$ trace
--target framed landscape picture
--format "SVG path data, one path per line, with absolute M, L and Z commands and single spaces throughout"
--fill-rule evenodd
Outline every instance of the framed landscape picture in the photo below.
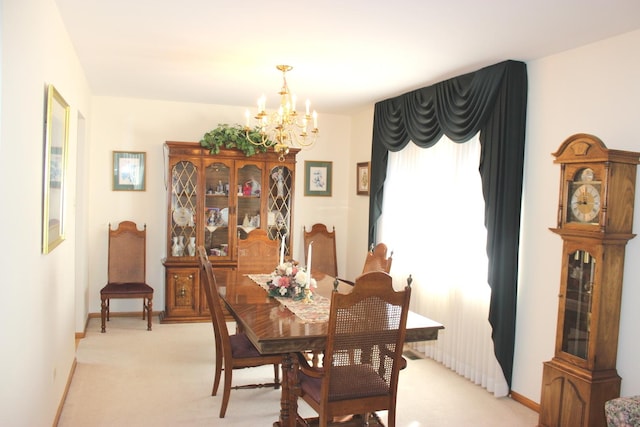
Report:
M 332 162 L 320 161 L 305 161 L 305 179 L 304 196 L 332 196 Z
M 113 191 L 145 191 L 145 164 L 146 152 L 129 152 L 113 151 Z
M 357 195 L 369 195 L 370 173 L 370 162 L 362 162 L 357 164 Z

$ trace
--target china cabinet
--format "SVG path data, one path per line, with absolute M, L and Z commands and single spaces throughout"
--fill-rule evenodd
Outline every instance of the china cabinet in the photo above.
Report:
M 276 153 L 269 152 L 247 157 L 241 151 L 228 149 L 212 155 L 198 143 L 184 142 L 166 142 L 168 160 L 166 180 L 167 194 L 167 219 L 166 258 L 162 261 L 165 268 L 165 310 L 161 316 L 161 322 L 183 322 L 210 319 L 204 291 L 201 286 L 194 246 L 204 246 L 214 267 L 217 279 L 224 280 L 229 273 L 235 271 L 237 264 L 237 240 L 245 238 L 252 229 L 261 228 L 267 232 L 270 239 L 285 240 L 285 256 L 292 254 L 293 230 L 293 213 L 295 170 L 295 156 L 299 150 L 292 149 L 283 162 L 279 161 Z
M 640 158 L 640 153 L 607 149 L 599 138 L 586 134 L 576 134 L 566 140 L 554 155 L 561 168 L 560 194 L 558 208 L 557 228 L 551 230 L 562 238 L 563 244 L 555 351 L 554 357 L 543 365 L 539 426 L 550 427 L 588 427 L 605 426 L 604 402 L 619 396 L 621 379 L 617 374 L 616 363 L 625 249 L 627 242 L 635 236 L 632 232 L 637 164 Z

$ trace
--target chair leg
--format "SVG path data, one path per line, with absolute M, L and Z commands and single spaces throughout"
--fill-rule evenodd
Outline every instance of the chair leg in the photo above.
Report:
M 147 330 L 150 331 L 152 330 L 152 299 L 148 297 L 146 306 L 147 316 Z M 143 320 L 144 318 L 144 312 L 145 310 L 143 308 Z
M 274 364 L 274 389 L 276 389 L 276 390 L 280 388 L 280 379 L 279 375 L 280 369 L 280 365 L 278 364 Z
M 219 386 L 222 370 L 222 364 L 223 360 L 222 350 L 218 351 L 217 347 L 216 350 L 216 354 L 215 371 L 214 382 L 212 390 L 212 396 L 216 396 L 217 391 Z
M 387 425 L 387 427 L 395 427 L 396 423 L 396 411 L 395 404 L 393 407 L 388 410 Z
M 230 395 L 232 378 L 232 372 L 233 370 L 230 363 L 229 364 L 225 363 L 224 372 L 225 370 L 224 378 L 223 395 L 222 400 L 219 417 L 224 418 L 228 404 Z
M 108 308 L 107 307 L 107 303 L 108 299 L 106 297 L 102 297 L 101 300 L 101 332 L 104 333 L 106 332 L 106 326 L 105 321 L 107 316 L 107 312 Z

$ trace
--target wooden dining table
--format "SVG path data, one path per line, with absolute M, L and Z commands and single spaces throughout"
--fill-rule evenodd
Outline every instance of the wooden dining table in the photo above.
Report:
M 281 406 L 279 419 L 272 425 L 280 427 L 294 427 L 297 423 L 297 396 L 291 390 L 290 380 L 294 357 L 298 352 L 311 351 L 320 352 L 324 351 L 328 330 L 328 321 L 311 322 L 296 315 L 277 299 L 272 297 L 249 275 L 229 271 L 222 274 L 215 272 L 219 293 L 226 306 L 227 311 L 234 319 L 239 329 L 243 331 L 261 354 L 283 354 L 282 369 Z M 435 321 L 410 311 L 408 315 L 405 342 L 414 342 L 436 340 L 439 332 L 445 326 Z M 353 286 L 320 272 L 313 271 L 313 275 L 318 285 L 313 293 L 330 299 L 334 290 L 343 293 L 351 292 Z

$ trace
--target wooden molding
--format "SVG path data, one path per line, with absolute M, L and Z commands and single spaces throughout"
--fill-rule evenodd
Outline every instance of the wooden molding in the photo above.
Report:
M 516 392 L 512 391 L 511 390 L 510 396 L 513 400 L 538 413 L 540 412 L 540 404 L 533 401 Z

